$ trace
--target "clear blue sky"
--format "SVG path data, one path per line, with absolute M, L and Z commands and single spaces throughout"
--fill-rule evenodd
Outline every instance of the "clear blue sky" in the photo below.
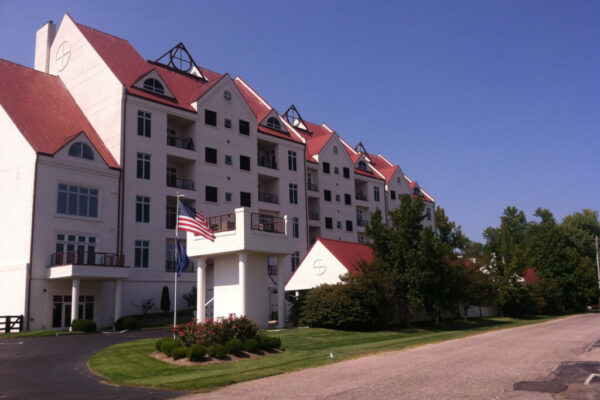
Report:
M 129 40 L 145 59 L 155 59 L 182 40 L 200 65 L 222 73 L 242 76 L 282 113 L 293 102 L 307 120 L 327 123 L 353 145 L 362 140 L 369 152 L 384 154 L 420 183 L 472 239 L 480 240 L 483 228 L 499 225 L 499 216 L 508 204 L 524 209 L 529 219 L 538 205 L 552 210 L 557 218 L 585 208 L 599 209 L 600 193 L 600 3 L 596 1 L 331 1 L 196 1 L 176 2 L 156 1 L 0 1 L 0 58 L 33 66 L 35 31 L 50 18 L 58 24 L 67 10 L 78 22 Z

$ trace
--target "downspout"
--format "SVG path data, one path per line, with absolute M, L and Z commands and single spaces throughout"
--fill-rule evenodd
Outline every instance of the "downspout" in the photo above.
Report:
M 308 197 L 307 176 L 308 170 L 307 172 L 306 149 L 306 144 L 304 144 L 303 162 L 304 174 L 304 181 L 305 203 L 305 214 L 306 218 L 305 219 L 306 244 L 307 246 L 306 248 L 307 252 L 310 247 L 309 221 L 309 208 Z
M 33 247 L 34 240 L 35 218 L 36 195 L 37 191 L 37 181 L 38 165 L 39 155 L 40 154 L 36 153 L 36 157 L 34 171 L 34 183 L 33 181 L 34 189 L 33 195 L 32 214 L 31 234 L 30 241 L 30 251 L 29 262 L 27 268 L 27 278 L 26 297 L 27 297 L 25 313 L 26 321 L 26 330 L 30 330 L 30 315 L 31 293 L 32 271 Z
M 120 166 L 121 168 L 119 178 L 118 207 L 118 216 L 117 239 L 117 254 L 123 254 L 123 235 L 124 225 L 123 221 L 124 207 L 124 193 L 125 157 L 126 139 L 125 135 L 126 123 L 126 97 L 127 93 L 124 85 L 122 88 L 122 107 L 121 142 L 122 145 L 120 153 Z

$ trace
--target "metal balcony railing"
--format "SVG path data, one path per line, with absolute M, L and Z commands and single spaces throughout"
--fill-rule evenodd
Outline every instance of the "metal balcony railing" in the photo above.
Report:
M 260 231 L 277 233 L 281 234 L 285 234 L 285 222 L 284 218 L 261 214 L 255 213 L 251 213 L 251 229 Z
M 316 184 L 312 183 L 307 183 L 307 190 L 312 191 L 318 192 L 318 186 Z
M 357 218 L 357 226 L 363 227 L 366 226 L 367 220 L 363 218 Z
M 221 232 L 232 231 L 236 230 L 235 215 L 233 212 L 228 214 L 221 215 L 210 217 L 208 219 L 208 224 L 210 228 L 213 233 Z
M 177 261 L 175 260 L 166 260 L 165 263 L 165 272 L 175 272 L 177 267 Z M 193 262 L 189 262 L 187 268 L 183 270 L 183 273 L 193 273 L 195 270 L 195 266 Z
M 366 194 L 361 192 L 357 192 L 355 197 L 356 197 L 357 200 L 360 200 L 367 201 L 367 196 Z
M 317 221 L 321 219 L 319 217 L 319 213 L 311 212 L 308 213 L 308 218 L 309 220 L 313 220 Z
M 274 194 L 259 192 L 258 195 L 258 200 L 264 202 L 278 204 L 278 196 Z
M 173 136 L 167 136 L 167 145 L 176 147 L 190 150 L 194 150 L 194 144 L 192 139 L 190 138 L 185 138 Z
M 261 156 L 259 153 L 258 158 L 258 165 L 264 167 L 272 169 L 277 169 L 277 164 L 276 160 L 275 160 Z
M 168 175 L 167 176 L 167 185 L 168 187 L 172 187 L 189 190 L 194 190 L 194 181 L 189 179 L 179 178 Z
M 95 266 L 120 267 L 124 267 L 124 255 L 116 253 L 109 253 L 89 251 L 68 251 L 51 254 L 51 259 L 50 266 L 68 265 L 69 264 Z

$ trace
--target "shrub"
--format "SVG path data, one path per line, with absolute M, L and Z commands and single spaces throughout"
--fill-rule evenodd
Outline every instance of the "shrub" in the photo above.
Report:
M 173 339 L 167 338 L 160 338 L 162 339 L 157 340 L 155 344 L 155 347 L 157 351 L 161 351 L 162 344 Z
M 257 352 L 260 348 L 260 345 L 257 339 L 252 338 L 250 339 L 246 339 L 243 343 L 243 347 L 244 351 L 252 352 L 253 353 Z
M 181 346 L 180 342 L 177 341 L 173 339 L 166 339 L 161 345 L 160 351 L 167 355 L 168 356 L 172 356 L 172 354 L 173 350 Z
M 179 347 L 174 348 L 171 353 L 171 357 L 176 360 L 182 358 L 186 357 L 187 353 L 187 347 L 183 346 L 179 346 Z
M 133 317 L 122 317 L 115 322 L 115 329 L 118 330 L 135 330 L 139 329 L 139 323 L 137 319 Z
M 230 315 L 227 319 L 220 318 L 216 320 L 208 320 L 202 323 L 190 322 L 186 324 L 176 326 L 173 330 L 178 338 L 187 346 L 198 344 L 208 347 L 213 344 L 219 344 L 223 345 L 232 339 L 238 339 L 243 341 L 244 339 L 255 338 L 258 332 L 259 328 L 254 322 L 245 317 L 237 317 Z
M 238 339 L 232 339 L 228 341 L 227 341 L 225 345 L 225 349 L 228 354 L 239 355 L 242 353 L 243 347 L 242 341 Z
M 223 358 L 227 355 L 226 350 L 224 346 L 220 344 L 212 344 L 212 345 L 208 347 L 207 351 L 209 356 L 211 357 L 218 358 Z
M 86 319 L 75 319 L 77 320 L 73 320 L 71 327 L 73 331 L 88 332 L 92 332 L 96 331 L 96 325 L 94 321 Z
M 203 345 L 196 344 L 188 348 L 187 353 L 187 357 L 188 357 L 190 361 L 202 361 L 206 355 L 207 351 L 206 347 L 202 346 Z
M 281 340 L 279 337 L 275 337 L 263 335 L 262 335 L 258 337 L 259 341 L 259 345 L 261 349 L 266 350 L 270 350 L 276 348 L 280 348 L 281 346 Z

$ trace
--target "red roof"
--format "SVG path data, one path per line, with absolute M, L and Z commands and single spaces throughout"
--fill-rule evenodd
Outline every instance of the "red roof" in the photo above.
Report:
M 369 246 L 359 243 L 335 240 L 330 239 L 318 238 L 317 240 L 321 242 L 347 269 L 351 273 L 356 274 L 360 272 L 358 266 L 361 260 L 363 260 L 368 263 L 372 262 L 373 258 L 373 254 L 372 250 Z
M 121 83 L 125 86 L 130 94 L 193 112 L 197 111 L 190 105 L 217 83 L 224 76 L 199 67 L 200 71 L 209 81 L 207 82 L 193 75 L 175 71 L 152 62 L 144 60 L 128 41 L 117 37 L 77 23 L 73 19 L 74 23 Z M 174 99 L 158 95 L 133 87 L 133 85 L 152 70 L 156 70 L 174 96 Z
M 380 172 L 385 176 L 386 184 L 389 184 L 395 172 L 399 169 L 398 165 L 394 165 L 390 163 L 382 156 L 378 155 L 368 154 L 368 156 L 371 161 L 370 163 Z
M 526 269 L 522 277 L 527 283 L 533 283 L 539 280 L 539 278 L 534 268 L 530 268 Z
M 384 179 L 370 171 L 366 171 L 356 168 L 354 168 L 355 175 L 356 174 L 357 174 L 365 176 L 376 179 L 382 180 Z
M 0 104 L 25 138 L 36 152 L 45 154 L 53 155 L 83 131 L 111 169 L 120 167 L 71 96 L 62 82 L 58 77 L 46 74 L 5 60 L 0 59 Z
M 428 202 L 435 203 L 435 200 L 428 194 L 425 191 L 421 190 L 422 195 L 421 199 L 424 201 Z M 407 176 L 405 174 L 405 177 L 407 180 L 409 184 L 411 190 L 414 190 L 415 186 L 417 183 L 418 182 L 414 181 Z
M 301 135 L 305 138 L 306 142 L 306 157 L 308 161 L 316 162 L 316 160 L 312 157 L 318 155 L 329 140 L 333 136 L 333 132 L 328 129 L 324 126 L 315 124 L 315 123 L 304 121 L 304 122 L 310 133 L 306 133 L 306 132 L 302 130 L 298 130 Z

